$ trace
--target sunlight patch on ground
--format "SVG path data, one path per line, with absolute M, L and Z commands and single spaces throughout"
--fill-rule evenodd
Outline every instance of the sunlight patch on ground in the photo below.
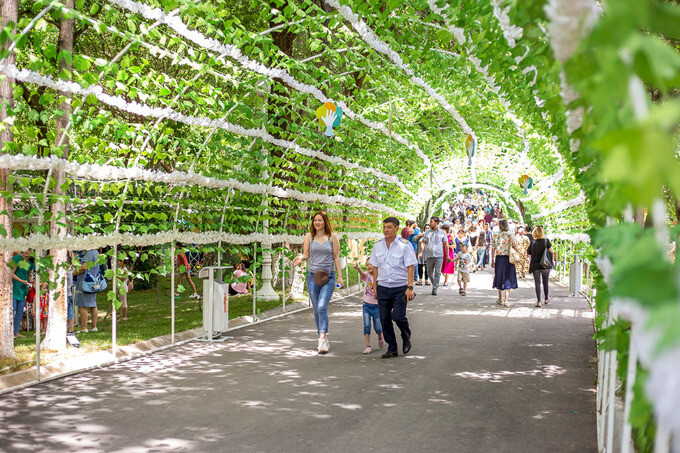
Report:
M 334 403 L 333 406 L 335 406 L 348 410 L 358 410 L 362 409 L 362 406 L 357 404 L 339 403 Z
M 498 317 L 519 318 L 553 319 L 560 318 L 573 318 L 577 317 L 590 319 L 594 316 L 592 311 L 583 310 L 561 309 L 553 309 L 529 307 L 516 307 L 511 306 L 510 308 L 500 308 L 493 307 L 485 309 L 478 309 L 474 310 L 466 309 L 450 309 L 442 310 L 441 314 L 446 316 L 455 315 L 484 316 Z
M 463 372 L 453 374 L 454 376 L 481 381 L 485 381 L 497 383 L 501 383 L 506 378 L 514 376 L 540 376 L 549 378 L 561 375 L 567 372 L 563 368 L 555 365 L 546 365 L 537 369 L 525 371 L 501 371 L 491 372 L 486 370 L 479 372 Z

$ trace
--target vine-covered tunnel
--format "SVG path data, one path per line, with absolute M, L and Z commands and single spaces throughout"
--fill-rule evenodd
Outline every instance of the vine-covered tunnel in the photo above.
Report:
M 247 256 L 254 263 L 255 285 L 271 286 L 271 273 L 284 296 L 295 279 L 288 257 L 298 252 L 313 212 L 326 210 L 342 242 L 343 254 L 355 257 L 367 243 L 381 237 L 381 222 L 387 215 L 405 220 L 428 217 L 453 195 L 478 188 L 493 194 L 508 216 L 523 224 L 540 225 L 561 245 L 564 270 L 579 256 L 588 268 L 588 295 L 597 312 L 594 321 L 602 361 L 616 371 L 627 400 L 637 412 L 624 414 L 624 437 L 634 437 L 637 449 L 679 449 L 678 383 L 680 295 L 675 249 L 680 202 L 679 136 L 680 6 L 672 0 L 452 0 L 382 1 L 339 0 L 139 0 L 3 0 L 0 63 L 0 222 L 2 260 L 0 276 L 0 359 L 19 364 L 12 328 L 14 304 L 12 271 L 6 266 L 18 252 L 30 249 L 38 280 L 49 283 L 45 336 L 27 354 L 66 349 L 67 314 L 66 275 L 73 251 L 99 249 L 108 257 L 111 297 L 102 302 L 115 313 L 119 309 L 123 270 L 133 266 L 139 289 L 163 287 L 173 339 L 175 331 L 175 291 L 185 288 L 172 277 L 179 269 L 172 256 L 185 250 L 215 265 Z M 107 341 L 115 349 L 118 340 L 113 330 Z M 263 299 L 279 297 L 272 288 Z

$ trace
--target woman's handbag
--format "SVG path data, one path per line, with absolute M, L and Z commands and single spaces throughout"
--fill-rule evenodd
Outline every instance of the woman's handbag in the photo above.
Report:
M 313 278 L 314 282 L 317 286 L 324 286 L 329 280 L 329 275 L 326 271 L 320 270 L 313 274 Z
M 549 253 L 546 241 L 546 246 L 542 255 L 542 257 L 539 263 L 542 269 L 552 269 L 553 267 L 552 261 L 550 259 Z
M 511 245 L 509 253 L 509 259 L 510 263 L 515 265 L 520 263 L 521 261 L 521 256 L 519 252 L 514 249 Z
M 94 274 L 87 270 L 86 269 L 85 273 L 82 286 L 82 291 L 85 293 L 98 293 L 104 291 L 107 287 L 107 282 L 102 273 L 100 268 L 97 267 L 98 272 Z

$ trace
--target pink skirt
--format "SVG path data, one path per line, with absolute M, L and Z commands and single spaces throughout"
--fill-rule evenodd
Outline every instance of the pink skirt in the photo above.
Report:
M 450 259 L 448 263 L 443 263 L 442 266 L 441 272 L 444 274 L 454 274 L 455 272 L 454 252 L 454 248 L 450 248 L 449 251 L 449 259 Z

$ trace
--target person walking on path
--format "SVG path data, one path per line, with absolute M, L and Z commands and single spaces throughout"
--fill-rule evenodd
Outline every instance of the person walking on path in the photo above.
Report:
M 467 285 L 470 281 L 470 269 L 474 263 L 473 257 L 468 252 L 466 244 L 462 244 L 460 252 L 456 254 L 456 260 L 458 265 L 457 280 L 459 288 L 459 295 L 466 297 Z
M 418 235 L 414 238 L 417 245 L 416 250 L 417 259 L 418 263 L 417 270 L 417 275 L 415 275 L 416 285 L 430 285 L 429 281 L 428 274 L 426 267 L 426 258 L 424 255 L 425 249 L 425 245 L 423 244 L 423 240 L 424 232 L 430 229 L 429 225 L 425 225 L 423 232 Z
M 309 260 L 307 284 L 308 291 L 313 307 L 316 326 L 319 335 L 317 351 L 320 355 L 329 352 L 330 345 L 327 334 L 329 325 L 328 312 L 327 308 L 337 283 L 341 288 L 343 284 L 339 254 L 340 246 L 337 235 L 333 233 L 329 218 L 325 212 L 319 210 L 312 218 L 309 231 L 305 236 L 303 244 L 303 253 L 294 259 L 293 265 L 297 267 L 302 261 Z
M 448 225 L 444 225 L 440 228 L 445 232 L 447 236 L 447 240 L 449 247 L 448 254 L 444 256 L 448 256 L 448 262 L 443 262 L 441 270 L 444 277 L 444 281 L 443 286 L 448 286 L 449 282 L 449 277 L 454 274 L 456 269 L 454 259 L 454 252 L 451 246 L 453 244 L 452 239 L 450 232 L 450 228 Z
M 426 268 L 432 284 L 432 295 L 437 295 L 437 292 L 441 276 L 441 270 L 443 262 L 448 262 L 449 252 L 449 246 L 447 237 L 444 231 L 439 228 L 440 219 L 435 216 L 430 219 L 430 229 L 424 233 L 423 242 L 425 245 L 425 250 Z M 442 249 L 442 243 L 444 246 Z
M 411 244 L 417 256 L 418 250 L 418 246 L 417 242 L 415 238 L 419 236 L 421 231 L 418 227 L 417 222 L 412 220 L 407 220 L 407 226 L 410 232 L 407 239 Z M 418 280 L 419 268 L 419 263 L 416 263 L 414 271 L 414 275 L 416 280 Z
M 486 235 L 484 230 L 480 228 L 480 231 L 478 235 L 476 244 L 477 252 L 476 256 L 472 256 L 476 261 L 476 265 L 477 269 L 484 269 L 484 264 L 486 252 L 488 245 L 486 241 Z
M 497 303 L 509 308 L 508 299 L 510 290 L 518 288 L 515 265 L 509 262 L 510 247 L 516 248 L 513 243 L 513 237 L 508 231 L 509 226 L 507 220 L 501 219 L 499 223 L 499 232 L 493 237 L 491 245 L 491 267 L 494 268 L 494 278 L 492 287 L 498 289 L 498 298 Z
M 12 271 L 12 289 L 13 311 L 13 326 L 14 338 L 18 338 L 22 335 L 19 333 L 24 312 L 26 297 L 29 289 L 33 283 L 31 273 L 35 268 L 35 264 L 30 260 L 31 250 L 25 250 L 13 257 L 7 265 Z
M 411 332 L 406 314 L 407 302 L 412 300 L 416 296 L 413 290 L 414 268 L 417 260 L 413 249 L 407 240 L 397 238 L 399 226 L 399 221 L 394 217 L 387 217 L 383 223 L 383 238 L 374 245 L 370 258 L 370 263 L 373 267 L 373 278 L 377 283 L 376 290 L 384 338 L 388 345 L 388 350 L 382 356 L 383 360 L 398 356 L 398 345 L 393 324 L 393 320 L 400 330 L 403 343 L 402 350 L 405 355 L 411 350 Z
M 520 224 L 517 228 L 517 232 L 514 238 L 514 242 L 519 253 L 521 258 L 520 262 L 516 265 L 516 269 L 521 278 L 525 278 L 526 274 L 529 272 L 530 256 L 528 252 L 528 248 L 530 244 L 528 237 L 524 234 L 526 229 L 522 226 Z
M 541 298 L 540 289 L 542 279 L 544 294 L 544 302 L 547 306 L 549 302 L 549 276 L 553 261 L 553 251 L 551 241 L 544 237 L 544 228 L 538 225 L 534 230 L 533 234 L 534 240 L 529 247 L 530 261 L 529 272 L 533 274 L 537 299 L 536 307 L 541 307 Z M 548 258 L 550 262 L 550 267 L 544 267 L 541 263 L 544 252 L 547 248 L 548 254 Z
M 362 354 L 370 354 L 372 350 L 370 338 L 371 326 L 371 319 L 373 322 L 373 328 L 378 337 L 378 348 L 382 349 L 384 345 L 384 341 L 382 331 L 382 326 L 380 318 L 380 311 L 377 299 L 373 277 L 373 267 L 370 263 L 370 259 L 366 259 L 366 264 L 367 272 L 361 270 L 357 261 L 354 267 L 359 274 L 360 280 L 366 283 L 364 293 L 362 298 L 363 302 L 362 310 L 364 329 L 364 334 L 366 346 Z

